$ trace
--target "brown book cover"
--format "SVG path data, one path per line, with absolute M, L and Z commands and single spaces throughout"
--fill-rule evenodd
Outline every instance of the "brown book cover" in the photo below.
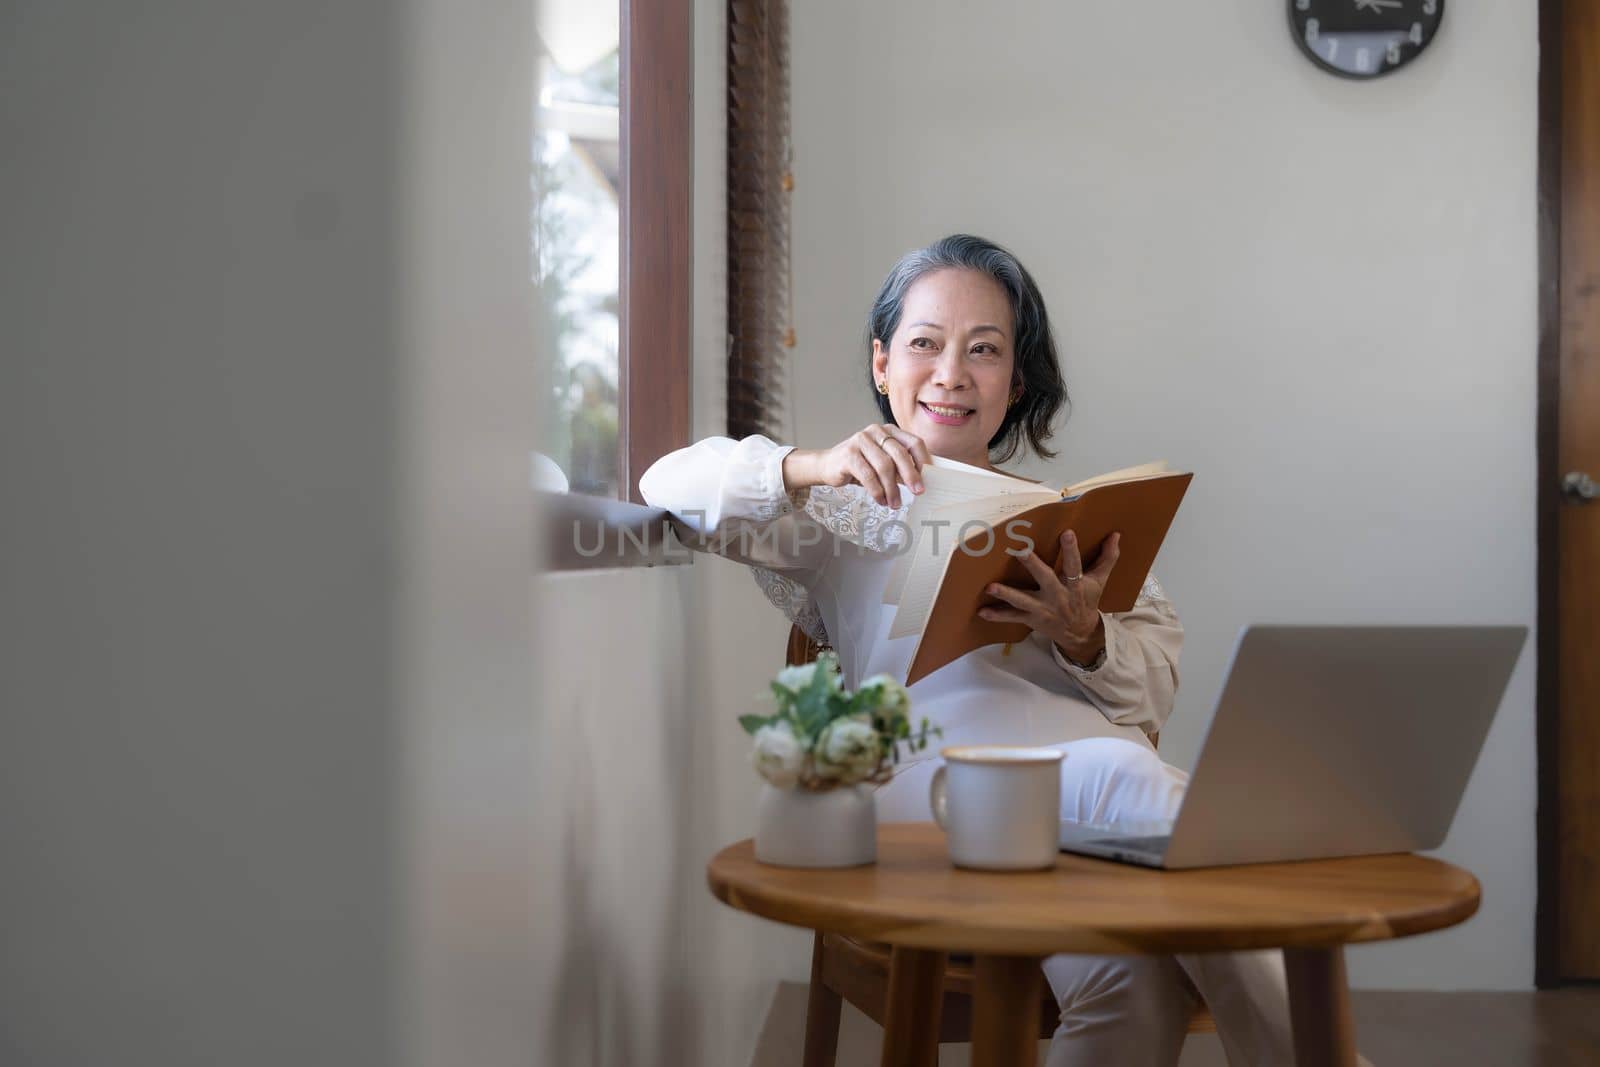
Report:
M 1111 614 L 1132 610 L 1193 476 L 1185 471 L 1090 487 L 1077 496 L 1026 507 L 992 525 L 993 545 L 987 530 L 975 530 L 949 555 L 933 604 L 907 672 L 907 686 L 972 650 L 989 644 L 1020 642 L 1032 632 L 1025 624 L 990 621 L 976 616 L 980 606 L 1005 604 L 984 591 L 991 582 L 1032 590 L 1039 583 L 1013 553 L 1031 545 L 1040 559 L 1054 569 L 1060 554 L 1060 536 L 1069 528 L 1074 531 L 1088 570 L 1109 533 L 1121 531 L 1120 556 L 1101 599 L 1100 610 Z

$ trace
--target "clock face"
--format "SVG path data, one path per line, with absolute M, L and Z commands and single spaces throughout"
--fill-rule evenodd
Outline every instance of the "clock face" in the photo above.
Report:
M 1287 0 L 1291 31 L 1303 52 L 1317 65 L 1333 73 L 1354 78 L 1375 78 L 1404 66 L 1419 55 L 1436 34 L 1443 16 L 1444 0 Z

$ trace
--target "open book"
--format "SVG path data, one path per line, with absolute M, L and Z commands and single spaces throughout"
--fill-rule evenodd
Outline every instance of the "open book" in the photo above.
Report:
M 1102 542 L 1112 532 L 1121 532 L 1120 556 L 1099 604 L 1108 613 L 1131 611 L 1193 475 L 1173 470 L 1159 461 L 1100 475 L 1061 489 L 936 457 L 923 470 L 924 493 L 914 497 L 904 519 L 910 530 L 906 547 L 896 559 L 882 600 L 898 606 L 888 637 L 919 636 L 906 679 L 908 685 L 980 646 L 1021 641 L 1031 632 L 1025 624 L 988 621 L 975 614 L 982 605 L 1010 606 L 983 591 L 991 582 L 1031 590 L 1039 585 L 1016 554 L 1030 548 L 1053 569 L 1060 554 L 1060 536 L 1069 528 L 1075 533 L 1086 570 L 1092 567 Z

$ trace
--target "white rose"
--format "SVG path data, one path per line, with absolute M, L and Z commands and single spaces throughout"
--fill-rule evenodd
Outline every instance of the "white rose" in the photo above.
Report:
M 860 688 L 864 689 L 873 686 L 880 687 L 877 712 L 879 716 L 891 720 L 908 716 L 911 704 L 910 696 L 906 688 L 888 674 L 879 674 L 866 679 Z
M 829 690 L 836 692 L 842 691 L 842 679 L 837 669 L 837 656 L 831 652 L 822 652 L 814 662 L 783 668 L 774 679 L 778 685 L 798 695 L 812 684 L 815 674 L 819 670 L 824 671 L 827 677 Z
M 805 758 L 804 748 L 789 722 L 781 720 L 759 728 L 754 735 L 753 764 L 765 780 L 779 788 L 791 788 L 797 783 Z
M 851 784 L 864 780 L 876 772 L 883 755 L 883 748 L 878 733 L 869 723 L 857 718 L 835 720 L 826 726 L 818 737 L 813 756 L 816 772 L 821 777 L 839 780 L 842 784 Z
M 786 667 L 778 673 L 775 680 L 778 685 L 795 693 L 801 692 L 811 684 L 817 665 L 813 662 L 801 665 Z

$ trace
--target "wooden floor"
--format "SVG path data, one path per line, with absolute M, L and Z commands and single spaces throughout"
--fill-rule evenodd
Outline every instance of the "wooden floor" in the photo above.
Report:
M 1481 1064 L 1487 1067 L 1595 1067 L 1600 1064 L 1600 989 L 1585 988 L 1536 993 L 1461 993 L 1357 992 L 1352 994 L 1360 1051 L 1377 1067 L 1456 1067 Z M 785 982 L 777 992 L 752 1061 L 752 1067 L 794 1067 L 800 1063 L 806 993 L 805 985 Z M 876 1067 L 881 1030 L 847 1005 L 841 1031 L 838 1067 Z M 1187 1041 L 1180 1067 L 1226 1067 L 1220 1045 L 1214 1035 L 1195 1035 Z M 967 1046 L 942 1047 L 940 1067 L 966 1067 L 969 1061 Z

